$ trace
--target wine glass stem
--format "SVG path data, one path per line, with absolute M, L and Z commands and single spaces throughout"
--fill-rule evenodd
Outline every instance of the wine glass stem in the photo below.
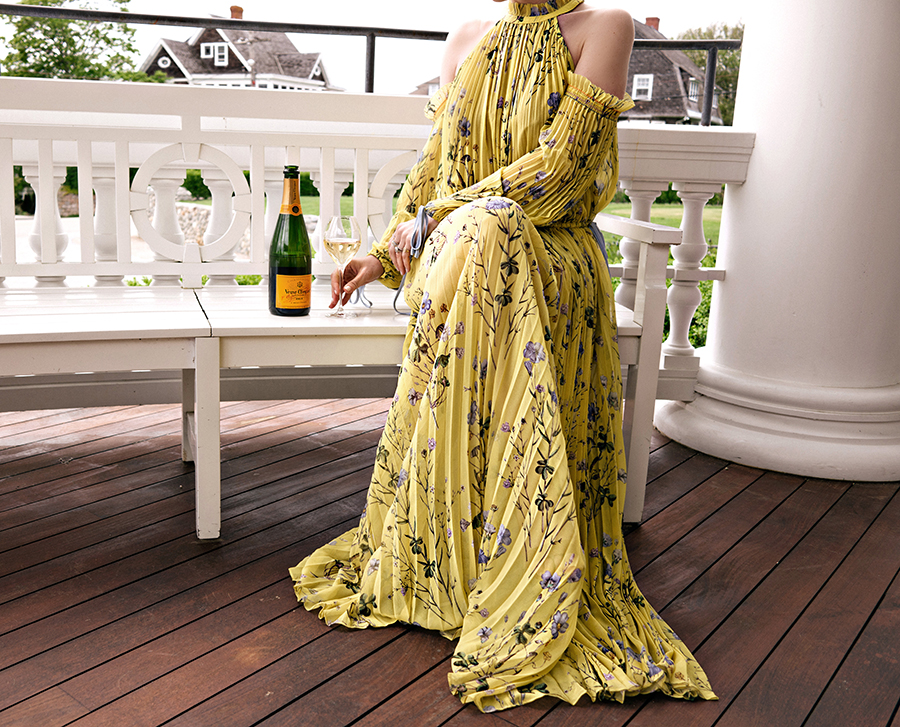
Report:
M 340 315 L 343 311 L 344 282 L 344 266 L 338 266 L 339 274 L 339 290 L 338 303 L 337 307 L 336 314 Z

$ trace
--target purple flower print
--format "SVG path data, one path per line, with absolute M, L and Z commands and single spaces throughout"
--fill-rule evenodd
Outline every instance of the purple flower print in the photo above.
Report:
M 490 197 L 485 203 L 485 209 L 490 210 L 508 209 L 511 205 L 510 201 L 501 197 Z
M 546 359 L 546 354 L 541 344 L 529 341 L 526 345 L 523 354 L 525 359 L 524 366 L 530 375 L 532 372 L 533 364 Z
M 466 531 L 470 524 L 469 520 L 464 519 L 460 519 L 460 528 L 462 532 Z
M 408 393 L 408 399 L 411 405 L 415 406 L 422 398 L 423 394 L 417 391 L 413 388 L 411 388 Z
M 550 571 L 545 571 L 542 576 L 540 584 L 542 588 L 548 589 L 554 592 L 558 587 L 561 579 L 559 575 L 551 573 Z
M 503 432 L 508 433 L 511 431 L 511 427 L 508 421 L 501 424 L 500 430 Z
M 553 92 L 550 96 L 547 103 L 554 111 L 558 109 L 562 96 L 557 92 Z
M 557 612 L 552 616 L 551 627 L 551 634 L 554 639 L 567 630 L 568 626 L 568 614 L 563 612 Z
M 501 525 L 497 533 L 498 542 L 504 545 L 511 545 L 511 531 L 502 525 Z
M 479 414 L 479 410 L 477 402 L 472 402 L 469 413 L 467 417 L 467 421 L 469 425 L 473 425 L 477 422 Z
M 479 549 L 477 560 L 478 564 L 488 564 L 488 557 L 483 550 L 484 549 Z
M 582 577 L 582 569 L 575 569 L 572 574 L 569 578 L 569 582 L 575 582 L 579 581 Z
M 480 639 L 481 643 L 485 643 L 490 637 L 492 633 L 492 630 L 486 626 L 479 629 L 477 633 Z
M 429 438 L 427 442 L 428 449 L 433 452 L 436 447 L 436 440 L 433 438 Z
M 469 137 L 471 132 L 471 122 L 467 118 L 462 117 L 458 123 L 458 131 L 462 137 Z

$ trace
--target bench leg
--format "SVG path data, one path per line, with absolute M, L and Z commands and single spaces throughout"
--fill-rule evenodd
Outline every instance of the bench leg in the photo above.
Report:
M 190 418 L 194 420 L 191 428 L 197 440 L 194 450 L 195 472 L 196 519 L 197 536 L 201 539 L 219 538 L 221 518 L 220 409 L 220 355 L 218 338 L 201 338 L 196 340 L 196 372 L 194 384 L 196 396 L 195 410 Z
M 195 400 L 196 393 L 195 388 L 195 378 L 196 374 L 194 369 L 183 369 L 182 374 L 182 461 L 187 462 L 194 462 L 194 449 L 196 445 L 194 426 Z

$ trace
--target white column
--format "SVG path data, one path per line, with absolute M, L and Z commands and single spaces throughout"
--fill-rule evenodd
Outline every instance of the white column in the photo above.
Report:
M 745 185 L 727 188 L 717 263 L 728 272 L 714 291 L 707 345 L 703 354 L 695 402 L 665 404 L 657 411 L 656 424 L 663 433 L 691 447 L 719 457 L 769 469 L 826 478 L 878 481 L 900 480 L 900 283 L 900 250 L 896 206 L 900 191 L 900 55 L 896 51 L 896 30 L 900 25 L 900 4 L 833 0 L 812 5 L 798 0 L 765 0 L 748 8 L 735 126 L 757 134 Z

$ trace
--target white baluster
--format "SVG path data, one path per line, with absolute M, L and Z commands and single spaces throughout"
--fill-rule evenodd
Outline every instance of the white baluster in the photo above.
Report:
M 110 166 L 93 166 L 93 183 L 96 196 L 96 205 L 94 217 L 94 241 L 95 259 L 99 262 L 113 262 L 117 260 L 115 175 L 114 168 Z M 124 284 L 122 275 L 102 275 L 95 276 L 96 286 L 101 287 L 119 286 Z
M 51 217 L 55 226 L 54 239 L 54 254 L 51 260 L 43 260 L 42 247 L 42 218 L 44 214 L 42 207 L 38 166 L 23 166 L 23 174 L 27 182 L 33 187 L 35 195 L 35 210 L 32 230 L 28 238 L 30 248 L 34 253 L 38 261 L 49 262 L 57 262 L 61 260 L 70 240 L 69 236 L 63 229 L 58 204 L 58 194 L 60 186 L 65 179 L 65 167 L 53 165 L 52 182 L 52 208 Z M 36 276 L 36 287 L 64 287 L 65 276 Z
M 231 183 L 220 169 L 211 169 L 202 171 L 203 180 L 210 190 L 212 198 L 211 211 L 206 231 L 203 237 L 203 245 L 211 244 L 223 236 L 230 226 L 233 216 L 233 189 Z M 207 284 L 216 286 L 229 285 L 237 285 L 234 276 L 228 275 L 211 275 Z M 225 260 L 233 260 L 238 246 L 238 242 L 233 247 L 216 259 Z
M 683 217 L 682 221 L 683 241 L 671 251 L 675 261 L 675 275 L 667 296 L 670 320 L 669 335 L 663 346 L 666 368 L 693 369 L 699 368 L 699 361 L 689 340 L 689 329 L 694 314 L 701 301 L 697 271 L 701 266 L 708 249 L 703 228 L 703 208 L 713 195 L 721 190 L 721 184 L 697 183 L 674 183 L 673 187 L 683 202 Z
M 623 258 L 623 275 L 615 295 L 616 302 L 633 311 L 636 291 L 636 282 L 641 243 L 625 236 L 620 242 L 620 252 Z M 651 208 L 654 201 L 667 186 L 659 182 L 651 182 L 636 180 L 620 180 L 620 185 L 629 197 L 632 205 L 631 218 L 636 220 L 650 221 Z
M 322 285 L 330 285 L 331 275 L 336 268 L 333 261 L 325 250 L 322 240 L 323 227 L 331 217 L 340 213 L 341 194 L 353 180 L 353 174 L 349 172 L 340 172 L 335 170 L 331 197 L 332 203 L 329 208 L 328 202 L 329 196 L 323 192 L 321 174 L 316 172 L 311 172 L 311 180 L 313 184 L 320 193 L 320 207 L 318 217 L 315 221 L 315 227 L 311 235 L 311 240 L 315 248 L 315 255 L 313 265 L 313 271 L 315 278 L 315 283 Z M 309 227 L 310 220 L 306 219 Z
M 283 167 L 271 168 L 267 167 L 265 173 L 264 189 L 266 200 L 266 207 L 264 225 L 268 260 L 268 247 L 271 241 L 280 211 L 283 192 Z M 268 264 L 259 284 L 263 286 L 268 286 Z
M 393 201 L 395 195 L 402 185 L 402 181 L 398 181 L 396 182 L 391 182 L 386 186 L 385 193 L 383 197 L 385 204 L 383 215 L 385 226 L 389 225 L 391 219 L 393 215 Z
M 178 221 L 176 207 L 176 192 L 184 178 L 183 172 L 168 172 L 161 170 L 151 179 L 150 186 L 155 194 L 155 206 L 152 225 L 165 239 L 176 244 L 183 246 L 185 242 L 185 237 Z M 179 285 L 178 275 L 154 275 L 152 285 L 171 286 Z M 154 251 L 153 258 L 158 261 L 169 259 Z

